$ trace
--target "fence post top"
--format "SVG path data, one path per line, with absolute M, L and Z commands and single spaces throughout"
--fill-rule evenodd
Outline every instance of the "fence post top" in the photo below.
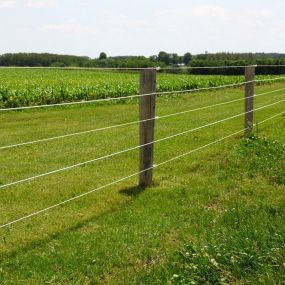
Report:
M 143 68 L 139 70 L 143 71 L 147 70 L 152 71 L 156 71 L 160 70 L 160 67 L 149 67 L 147 68 Z
M 256 64 L 254 65 L 250 65 L 246 66 L 246 68 L 250 68 L 254 67 L 255 68 L 259 66 Z

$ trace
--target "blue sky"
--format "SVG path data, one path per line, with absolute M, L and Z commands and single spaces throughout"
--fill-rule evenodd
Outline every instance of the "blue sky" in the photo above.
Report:
M 105 51 L 109 55 L 151 55 L 156 54 L 161 50 L 182 54 L 188 51 L 195 53 L 227 51 L 236 52 L 285 52 L 285 0 L 276 0 L 272 1 L 258 0 L 221 1 L 169 0 L 83 0 L 79 1 L 71 0 L 0 0 L 0 54 L 8 52 L 47 52 L 67 54 L 85 55 L 96 58 L 101 51 Z

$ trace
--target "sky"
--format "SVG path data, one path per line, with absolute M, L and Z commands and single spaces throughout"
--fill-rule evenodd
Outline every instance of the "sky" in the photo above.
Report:
M 44 52 L 79 55 L 98 57 L 100 52 L 105 51 L 108 56 L 125 55 L 143 55 L 148 56 L 156 54 L 160 51 L 182 54 L 189 52 L 193 54 L 208 52 L 285 52 L 285 0 L 231 0 L 205 1 L 191 0 L 81 0 L 0 0 L 0 54 L 11 52 Z

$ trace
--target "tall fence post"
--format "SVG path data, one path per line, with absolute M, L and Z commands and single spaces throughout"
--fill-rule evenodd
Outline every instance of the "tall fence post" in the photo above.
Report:
M 152 185 L 153 181 L 153 168 L 154 146 L 153 142 L 154 140 L 155 112 L 156 98 L 156 69 L 149 68 L 141 70 L 140 77 L 140 94 L 152 94 L 147 96 L 140 96 L 139 113 L 140 121 L 145 121 L 140 123 L 140 145 L 142 146 L 140 149 L 140 162 L 139 187 L 148 187 Z
M 254 89 L 255 85 L 254 81 L 255 77 L 255 66 L 249 66 L 245 67 L 245 82 L 249 82 L 245 84 L 245 134 L 248 135 L 252 133 L 254 120 Z

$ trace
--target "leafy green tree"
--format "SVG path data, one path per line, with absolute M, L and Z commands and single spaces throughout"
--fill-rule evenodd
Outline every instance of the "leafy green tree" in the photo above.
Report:
M 183 59 L 183 63 L 186 65 L 188 65 L 192 59 L 192 57 L 191 53 L 188 52 L 184 54 Z
M 105 52 L 101 52 L 99 58 L 99 60 L 106 60 L 107 58 L 107 54 Z
M 173 54 L 171 54 L 170 57 L 170 63 L 174 65 L 175 65 L 179 64 L 181 60 L 180 59 L 179 55 L 175 53 Z
M 170 64 L 170 55 L 167 53 L 163 51 L 161 51 L 160 53 L 159 51 L 158 57 L 158 61 L 164 62 L 167 66 L 168 65 Z

